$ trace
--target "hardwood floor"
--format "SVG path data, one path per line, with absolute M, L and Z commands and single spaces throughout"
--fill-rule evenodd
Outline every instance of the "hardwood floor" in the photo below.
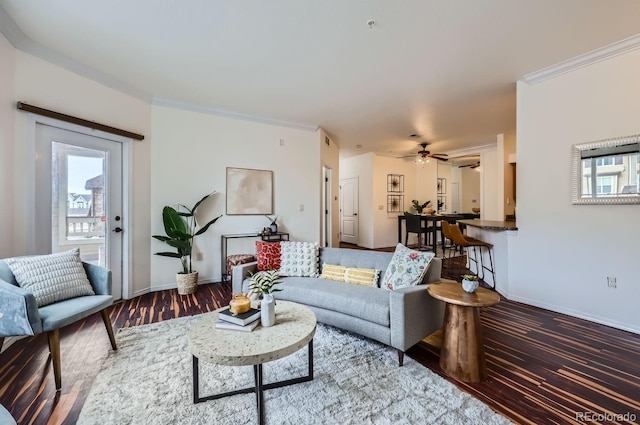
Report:
M 489 376 L 485 382 L 474 384 L 461 383 L 444 376 L 438 365 L 439 356 L 435 348 L 424 342 L 410 348 L 408 355 L 517 423 L 527 424 L 638 423 L 640 416 L 640 336 L 600 325 L 502 299 L 498 305 L 482 309 L 481 316 L 484 330 Z M 75 423 L 100 366 L 110 350 L 109 340 L 99 315 L 95 315 L 61 331 L 62 375 L 63 390 L 56 394 L 45 335 L 41 335 L 17 341 L 0 354 L 0 403 L 8 409 L 20 424 L 71 424 Z M 160 291 L 119 303 L 111 308 L 110 315 L 115 329 L 146 324 L 210 311 L 227 304 L 231 296 L 229 283 L 201 285 L 195 295 L 182 297 L 174 290 Z M 600 415 L 610 415 L 591 422 L 579 413 L 588 411 Z M 631 420 L 611 420 L 616 414 L 636 417 Z M 447 275 L 449 268 L 444 267 L 443 275 Z

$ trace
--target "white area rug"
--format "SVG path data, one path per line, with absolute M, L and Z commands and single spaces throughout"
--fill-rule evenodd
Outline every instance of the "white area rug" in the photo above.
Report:
M 510 424 L 508 420 L 407 356 L 403 367 L 398 367 L 396 351 L 388 346 L 319 323 L 314 342 L 314 381 L 264 391 L 266 424 Z M 176 319 L 149 325 L 121 329 L 117 335 L 119 350 L 109 354 L 92 388 L 80 415 L 78 424 L 256 424 L 257 416 L 255 393 L 239 395 L 197 404 L 192 403 L 192 358 L 188 347 L 187 332 L 196 316 Z M 200 396 L 247 387 L 253 385 L 253 367 L 226 367 L 211 365 L 200 361 Z M 305 375 L 307 371 L 307 348 L 290 356 L 264 365 L 264 383 Z

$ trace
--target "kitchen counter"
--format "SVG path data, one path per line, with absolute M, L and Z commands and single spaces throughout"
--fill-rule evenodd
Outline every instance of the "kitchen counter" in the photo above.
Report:
M 456 222 L 464 225 L 471 226 L 486 230 L 500 231 L 513 230 L 517 230 L 517 226 L 515 221 L 500 221 L 486 220 L 476 219 L 472 220 L 466 219 L 458 220 Z

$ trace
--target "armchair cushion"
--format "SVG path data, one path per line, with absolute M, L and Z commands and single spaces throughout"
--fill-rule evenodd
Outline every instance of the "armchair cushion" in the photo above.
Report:
M 27 291 L 33 294 L 39 308 L 60 301 L 86 295 L 95 295 L 79 256 L 79 248 L 64 252 L 44 255 L 17 257 L 5 259 L 6 263 L 13 273 L 18 284 Z
M 73 298 L 52 304 L 39 308 L 39 313 L 42 320 L 42 330 L 46 332 L 63 327 L 100 311 L 109 306 L 113 303 L 113 297 L 110 295 L 97 295 L 95 296 L 85 296 Z

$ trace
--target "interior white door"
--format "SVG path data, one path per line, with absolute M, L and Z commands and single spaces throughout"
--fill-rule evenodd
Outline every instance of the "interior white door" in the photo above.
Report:
M 124 228 L 122 209 L 123 189 L 122 177 L 123 169 L 123 146 L 119 142 L 38 123 L 36 127 L 36 164 L 35 215 L 36 249 L 39 254 L 65 251 L 78 247 L 83 261 L 104 266 L 112 271 L 112 285 L 114 299 L 122 299 L 122 235 Z
M 451 211 L 455 213 L 460 212 L 459 199 L 459 183 L 457 182 L 451 182 L 451 189 L 450 187 L 451 192 L 450 196 L 451 202 Z
M 358 226 L 358 177 L 341 179 L 340 191 L 341 197 L 340 219 L 341 225 L 341 241 L 347 243 L 358 244 Z

